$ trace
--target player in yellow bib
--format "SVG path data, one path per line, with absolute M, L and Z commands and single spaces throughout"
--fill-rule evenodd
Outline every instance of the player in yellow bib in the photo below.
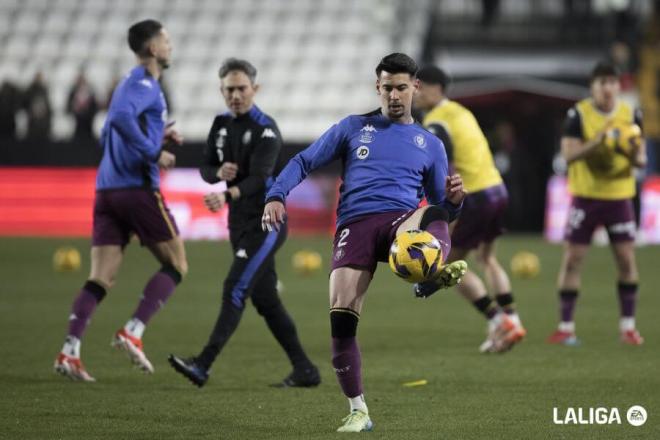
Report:
M 422 124 L 443 141 L 451 165 L 462 178 L 468 194 L 464 201 L 461 215 L 451 230 L 452 248 L 447 261 L 463 260 L 473 249 L 484 272 L 486 284 L 472 271 L 467 272 L 458 288 L 459 292 L 468 300 L 488 319 L 489 332 L 486 340 L 480 347 L 481 352 L 501 352 L 509 349 L 523 338 L 526 332 L 514 307 L 510 280 L 497 259 L 495 249 L 495 240 L 503 231 L 503 217 L 508 201 L 508 195 L 499 172 L 495 166 L 488 143 L 473 114 L 460 104 L 447 98 L 446 93 L 450 80 L 445 72 L 435 66 L 425 66 L 419 72 L 420 87 L 415 99 L 415 106 L 426 114 Z M 427 282 L 416 286 L 416 295 L 426 296 L 435 289 L 434 283 Z M 489 294 L 489 290 L 495 297 L 496 303 Z
M 635 325 L 635 308 L 638 285 L 638 273 L 634 254 L 635 220 L 632 199 L 635 194 L 634 168 L 646 166 L 645 144 L 640 136 L 632 142 L 627 138 L 617 140 L 617 134 L 630 130 L 632 123 L 641 127 L 641 114 L 618 99 L 620 88 L 619 76 L 615 67 L 608 63 L 598 63 L 591 74 L 591 96 L 579 102 L 568 111 L 561 143 L 561 153 L 568 165 L 568 181 L 569 191 L 573 197 L 569 212 L 566 230 L 566 243 L 558 279 L 560 303 L 560 322 L 558 328 L 548 339 L 549 343 L 569 345 L 577 345 L 573 315 L 581 280 L 580 271 L 596 227 L 604 225 L 609 236 L 618 271 L 618 292 L 621 316 L 620 321 L 621 342 L 638 346 L 644 342 Z

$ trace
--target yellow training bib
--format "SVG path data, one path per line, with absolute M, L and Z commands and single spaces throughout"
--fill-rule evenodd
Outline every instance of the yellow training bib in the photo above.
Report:
M 617 152 L 610 146 L 601 144 L 587 156 L 570 164 L 568 170 L 569 192 L 574 195 L 587 198 L 611 200 L 630 198 L 635 195 L 635 184 L 632 164 L 628 158 Z M 634 122 L 634 114 L 632 108 L 624 102 L 618 102 L 614 110 L 608 114 L 604 114 L 594 106 L 591 99 L 586 99 L 577 103 L 575 107 L 580 116 L 582 131 L 582 141 L 588 142 L 611 121 L 615 124 L 628 124 Z
M 453 147 L 453 162 L 456 170 L 462 177 L 464 186 L 468 192 L 473 193 L 502 183 L 502 179 L 496 167 L 487 141 L 473 114 L 459 103 L 445 99 L 425 116 L 423 124 L 426 128 L 435 123 L 442 125 L 449 134 Z

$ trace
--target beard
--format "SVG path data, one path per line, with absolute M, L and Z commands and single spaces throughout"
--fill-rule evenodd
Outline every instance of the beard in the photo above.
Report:
M 161 58 L 159 59 L 157 59 L 157 61 L 162 70 L 169 68 L 170 66 L 170 61 L 169 59 Z
M 390 119 L 400 119 L 404 117 L 405 113 L 405 107 L 401 105 L 393 106 L 389 106 L 388 104 L 388 112 Z

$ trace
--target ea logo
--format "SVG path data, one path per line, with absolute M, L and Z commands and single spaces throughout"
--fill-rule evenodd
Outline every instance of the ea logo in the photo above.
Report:
M 369 148 L 366 146 L 361 146 L 357 149 L 356 154 L 357 159 L 362 160 L 366 159 L 368 157 L 369 153 Z
M 627 419 L 630 424 L 634 426 L 640 426 L 646 423 L 647 417 L 647 411 L 642 406 L 636 405 L 629 408 L 627 412 Z

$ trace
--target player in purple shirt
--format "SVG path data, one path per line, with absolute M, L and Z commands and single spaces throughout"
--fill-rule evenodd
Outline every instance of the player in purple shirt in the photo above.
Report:
M 449 255 L 450 243 L 448 223 L 457 217 L 465 194 L 460 176 L 448 176 L 447 156 L 442 141 L 415 123 L 411 115 L 412 99 L 418 88 L 417 64 L 405 54 L 395 53 L 383 58 L 376 69 L 380 109 L 364 115 L 347 117 L 331 128 L 309 147 L 291 160 L 280 174 L 267 194 L 267 202 L 262 219 L 263 228 L 278 229 L 285 221 L 285 199 L 289 192 L 313 170 L 335 159 L 341 159 L 344 169 L 341 186 L 330 283 L 330 316 L 333 354 L 332 363 L 342 390 L 348 399 L 351 411 L 338 432 L 370 431 L 373 427 L 362 391 L 361 374 L 361 357 L 356 338 L 357 326 L 365 295 L 378 261 L 386 261 L 391 244 L 397 235 L 411 229 L 423 229 L 435 236 L 441 244 L 444 256 Z M 443 266 L 438 281 L 442 289 L 455 285 L 466 271 L 467 266 L 463 260 Z M 428 200 L 429 206 L 417 209 L 423 196 Z
M 188 269 L 183 242 L 178 234 L 177 226 L 159 191 L 159 172 L 174 167 L 175 156 L 161 147 L 169 143 L 182 144 L 182 138 L 174 129 L 166 128 L 167 108 L 158 80 L 161 74 L 170 64 L 171 49 L 168 34 L 161 24 L 153 20 L 145 20 L 132 25 L 128 32 L 128 44 L 137 57 L 138 64 L 122 81 L 114 91 L 107 118 L 101 137 L 104 154 L 98 171 L 93 219 L 93 234 L 91 254 L 91 271 L 88 279 L 74 301 L 69 319 L 68 333 L 63 346 L 55 361 L 55 371 L 73 380 L 90 381 L 95 380 L 85 369 L 80 359 L 81 338 L 96 308 L 113 284 L 123 258 L 123 251 L 132 234 L 136 234 L 163 266 L 148 281 L 136 310 L 125 326 L 115 333 L 111 344 L 127 353 L 129 359 L 143 371 L 153 373 L 153 367 L 142 349 L 142 335 L 149 320 L 165 303 Z

